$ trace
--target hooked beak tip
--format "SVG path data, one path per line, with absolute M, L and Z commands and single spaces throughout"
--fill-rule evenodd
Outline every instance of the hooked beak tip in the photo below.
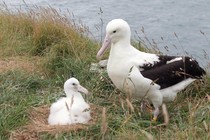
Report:
M 96 59 L 99 60 L 101 59 L 101 55 L 98 53 L 97 52 Z
M 87 95 L 89 94 L 88 90 L 82 86 L 80 84 L 79 90 L 78 91 Z

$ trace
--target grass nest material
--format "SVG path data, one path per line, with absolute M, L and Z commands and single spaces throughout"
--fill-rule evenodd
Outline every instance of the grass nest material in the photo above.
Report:
M 65 125 L 49 125 L 47 120 L 50 112 L 50 106 L 46 105 L 44 105 L 42 106 L 33 108 L 29 115 L 30 120 L 28 124 L 24 126 L 23 126 L 15 131 L 11 132 L 10 139 L 13 140 L 27 140 L 31 139 L 35 140 L 40 138 L 39 137 L 38 134 L 44 132 L 54 135 L 61 133 L 74 131 L 74 132 L 82 130 L 88 129 L 89 126 L 96 124 L 99 120 L 99 116 L 100 116 L 102 112 L 102 108 L 98 106 L 94 105 L 90 105 L 91 109 L 91 114 L 92 118 L 89 122 L 88 124 L 83 124 Z

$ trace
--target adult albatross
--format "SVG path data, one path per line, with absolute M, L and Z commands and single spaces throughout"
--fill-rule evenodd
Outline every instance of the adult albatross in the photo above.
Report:
M 159 108 L 163 102 L 169 102 L 174 100 L 178 92 L 182 90 L 195 80 L 203 77 L 206 73 L 199 65 L 197 61 L 192 58 L 185 56 L 172 56 L 160 55 L 142 52 L 133 47 L 130 43 L 131 32 L 129 26 L 127 22 L 121 19 L 114 19 L 107 24 L 106 31 L 106 35 L 102 46 L 97 54 L 97 58 L 101 57 L 107 49 L 111 47 L 107 65 L 107 71 L 110 78 L 116 87 L 123 92 L 131 94 L 136 98 L 146 98 L 153 104 L 154 108 L 154 115 L 153 120 L 156 121 L 159 113 Z

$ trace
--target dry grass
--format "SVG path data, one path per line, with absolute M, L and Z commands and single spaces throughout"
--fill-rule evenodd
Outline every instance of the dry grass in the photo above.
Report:
M 17 70 L 24 71 L 31 74 L 36 73 L 41 73 L 42 71 L 40 64 L 40 58 L 38 57 L 33 57 L 29 58 L 24 56 L 16 56 L 14 57 L 9 57 L 0 59 L 0 73 L 5 73 L 9 71 L 13 71 Z
M 94 125 L 100 121 L 99 116 L 100 116 L 102 112 L 102 108 L 98 106 L 94 105 L 91 105 L 91 113 L 92 119 L 87 124 L 83 124 L 65 125 L 49 125 L 47 120 L 49 115 L 50 107 L 51 106 L 44 105 L 43 106 L 37 107 L 33 107 L 30 113 L 30 120 L 28 124 L 19 128 L 18 130 L 11 132 L 10 139 L 13 140 L 22 140 L 31 139 L 38 140 L 39 138 L 39 133 L 45 132 L 47 133 L 56 136 L 54 135 L 60 134 L 66 132 L 76 132 L 82 130 L 87 130 L 89 126 Z

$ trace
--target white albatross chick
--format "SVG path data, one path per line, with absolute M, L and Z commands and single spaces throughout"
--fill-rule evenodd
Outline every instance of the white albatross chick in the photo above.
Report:
M 116 87 L 120 90 L 125 93 L 129 91 L 133 92 L 131 93 L 126 93 L 139 98 L 139 99 L 146 98 L 152 103 L 155 109 L 154 114 L 153 120 L 156 120 L 159 113 L 159 108 L 163 102 L 169 102 L 174 100 L 177 95 L 177 93 L 185 88 L 196 79 L 201 79 L 206 73 L 199 65 L 197 61 L 192 58 L 185 56 L 171 56 L 154 54 L 142 52 L 133 47 L 130 42 L 131 33 L 130 28 L 127 22 L 121 19 L 114 19 L 107 24 L 106 29 L 106 35 L 102 46 L 97 54 L 97 58 L 100 58 L 108 48 L 111 48 L 109 55 L 107 66 L 107 71 L 108 75 Z M 125 84 L 126 80 L 128 85 L 125 89 Z M 129 90 L 127 88 L 133 89 Z
M 75 78 L 69 78 L 64 84 L 64 90 L 66 94 L 66 97 L 61 98 L 57 101 L 51 105 L 50 110 L 50 114 L 48 119 L 48 123 L 51 125 L 67 125 L 79 123 L 86 124 L 91 118 L 90 112 L 90 108 L 89 104 L 86 103 L 82 96 L 80 92 L 85 93 L 83 94 L 88 94 L 88 90 L 80 85 L 79 81 Z

